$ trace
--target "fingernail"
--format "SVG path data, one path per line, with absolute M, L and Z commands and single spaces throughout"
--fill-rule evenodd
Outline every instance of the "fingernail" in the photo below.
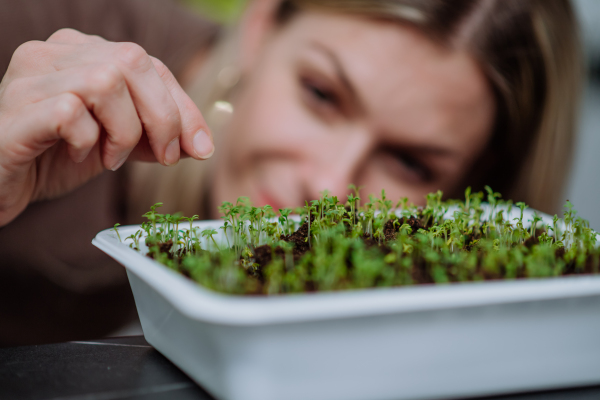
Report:
M 195 153 L 198 158 L 206 159 L 210 158 L 213 154 L 215 149 L 212 141 L 208 135 L 204 130 L 199 130 L 195 135 L 193 139 L 193 145 Z
M 112 171 L 116 171 L 124 164 L 128 157 L 128 155 L 126 155 L 120 160 L 116 163 L 114 165 L 111 169 Z
M 170 142 L 167 147 L 165 155 L 165 165 L 170 166 L 178 163 L 180 156 L 180 147 L 179 138 L 176 138 Z
M 86 159 L 89 154 L 90 150 L 74 155 L 74 161 L 79 164 L 80 163 L 82 163 Z

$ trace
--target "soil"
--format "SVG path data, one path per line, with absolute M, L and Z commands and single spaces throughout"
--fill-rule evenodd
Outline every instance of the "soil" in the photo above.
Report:
M 309 245 L 307 240 L 308 236 L 308 223 L 304 222 L 297 231 L 289 235 L 281 235 L 280 239 L 286 242 L 295 244 L 294 245 L 293 253 L 295 261 L 303 255 L 309 250 Z
M 394 219 L 388 220 L 384 226 L 384 234 L 385 240 L 395 240 L 399 231 L 400 227 L 404 224 L 408 224 L 411 228 L 413 233 L 417 232 L 420 229 L 427 229 L 420 218 L 416 218 L 414 215 L 409 218 L 402 218 L 398 220 Z
M 173 246 L 173 242 L 174 241 L 170 240 L 167 242 L 162 242 L 157 244 L 160 253 L 167 254 L 168 258 L 170 259 L 174 259 L 174 254 L 170 251 Z M 154 260 L 154 253 L 150 252 L 146 255 Z M 145 243 L 150 246 L 153 244 Z
M 383 229 L 384 239 L 380 241 L 368 235 L 360 237 L 367 249 L 377 249 L 385 255 L 391 253 L 392 249 L 386 243 L 395 240 L 402 225 L 407 223 L 412 229 L 411 236 L 421 229 L 428 230 L 433 224 L 423 224 L 423 218 L 419 216 L 412 216 L 408 218 L 393 219 L 386 222 Z M 263 268 L 271 262 L 274 256 L 284 258 L 286 253 L 280 245 L 274 248 L 269 245 L 263 245 L 254 249 L 252 258 L 253 264 L 247 268 L 247 274 L 257 279 L 261 286 L 265 283 Z M 294 244 L 292 252 L 295 263 L 310 250 L 307 239 L 308 235 L 308 223 L 304 222 L 296 231 L 289 235 L 281 235 L 280 239 L 286 242 Z M 435 281 L 425 261 L 421 259 L 412 268 L 412 281 L 416 284 L 433 284 Z M 598 273 L 598 260 L 591 256 L 586 259 L 584 270 L 577 270 L 574 262 L 568 263 L 565 268 L 564 275 Z M 476 272 L 482 275 L 487 280 L 502 279 L 507 272 L 504 267 L 494 273 L 483 270 L 481 260 L 482 255 L 478 255 L 479 260 Z M 167 242 L 158 244 L 159 252 L 167 254 L 171 260 L 185 255 L 181 253 L 174 255 L 170 252 L 173 244 L 171 240 Z M 465 250 L 471 251 L 476 241 L 481 237 L 481 233 L 476 231 L 465 238 Z M 545 231 L 539 228 L 533 237 L 527 239 L 524 244 L 528 249 L 539 243 L 539 238 Z M 459 279 L 450 268 L 446 268 L 446 273 L 450 282 L 458 282 Z M 305 292 L 316 292 L 315 282 L 307 281 L 305 285 Z M 565 257 L 565 251 L 562 247 L 555 251 L 555 255 L 559 260 Z M 523 278 L 527 275 L 522 268 L 516 272 L 516 278 Z M 353 266 L 349 256 L 346 262 L 349 272 Z M 189 274 L 182 268 L 182 273 L 189 278 Z M 263 289 L 257 288 L 256 294 L 261 294 Z M 148 257 L 154 258 L 154 254 L 148 252 Z M 350 219 L 350 212 L 346 215 Z
M 408 218 L 393 219 L 386 222 L 384 226 L 384 240 L 380 241 L 367 234 L 361 237 L 367 249 L 375 248 L 379 249 L 382 253 L 387 254 L 391 253 L 392 249 L 388 246 L 386 242 L 395 240 L 400 228 L 404 224 L 408 224 L 412 230 L 412 234 L 416 233 L 419 229 L 428 229 L 419 216 L 412 216 Z M 268 245 L 263 245 L 255 249 L 254 256 L 254 268 L 248 270 L 249 275 L 254 276 L 263 284 L 265 280 L 261 269 L 272 261 L 274 255 L 281 257 L 285 256 L 284 250 L 280 247 L 273 248 Z M 293 253 L 294 261 L 297 262 L 304 254 L 310 250 L 307 240 L 308 234 L 308 223 L 304 222 L 297 231 L 289 235 L 281 235 L 280 239 L 289 243 L 294 243 Z M 429 284 L 434 283 L 434 280 L 424 263 L 421 265 L 415 265 L 412 278 L 415 283 Z M 316 290 L 313 282 L 307 282 L 306 287 L 306 292 L 312 292 Z M 348 258 L 346 262 L 349 272 L 352 268 L 352 261 Z M 351 218 L 350 211 L 344 217 Z

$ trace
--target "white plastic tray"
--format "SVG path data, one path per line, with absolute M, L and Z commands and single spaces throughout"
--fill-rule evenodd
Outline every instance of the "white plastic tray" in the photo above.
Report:
M 600 276 L 565 277 L 552 279 L 473 283 L 265 297 L 229 296 L 210 291 L 120 243 L 114 231 L 106 230 L 97 235 L 92 243 L 126 267 L 146 340 L 217 398 L 227 400 L 383 400 L 453 398 L 593 384 L 600 382 Z M 220 226 L 222 221 L 207 221 L 194 224 L 203 229 Z M 119 227 L 121 238 L 134 233 L 139 227 Z

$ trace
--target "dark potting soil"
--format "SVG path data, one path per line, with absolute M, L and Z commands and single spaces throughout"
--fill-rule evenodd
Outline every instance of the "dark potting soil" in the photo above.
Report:
M 396 239 L 402 225 L 407 223 L 411 228 L 413 236 L 420 229 L 429 230 L 433 225 L 424 223 L 422 216 L 418 215 L 407 218 L 393 219 L 386 222 L 383 229 L 384 237 L 382 241 L 365 234 L 360 238 L 367 249 L 378 249 L 384 256 L 393 252 L 387 243 Z M 254 249 L 252 256 L 253 264 L 246 270 L 249 276 L 256 278 L 262 286 L 265 282 L 263 269 L 270 264 L 274 257 L 285 258 L 286 254 L 283 248 L 279 246 L 262 245 Z M 294 263 L 298 262 L 310 249 L 307 239 L 309 228 L 308 222 L 304 222 L 296 231 L 288 235 L 281 235 L 280 240 L 294 244 L 292 251 Z M 431 284 L 436 283 L 431 272 L 423 259 L 417 259 L 411 267 L 411 277 L 413 284 Z M 577 270 L 575 261 L 568 262 L 562 275 L 585 274 L 596 273 L 596 261 L 591 255 L 586 258 L 584 271 Z M 478 264 L 475 271 L 482 274 L 486 280 L 492 280 L 503 279 L 506 273 L 505 267 L 501 267 L 497 273 L 484 272 L 481 263 L 483 254 L 478 254 Z M 171 259 L 182 257 L 181 253 L 175 255 L 170 251 L 173 244 L 171 240 L 167 242 L 158 244 L 160 252 L 167 255 Z M 475 231 L 465 238 L 465 250 L 472 251 L 474 242 L 483 236 L 480 232 Z M 528 248 L 540 243 L 539 237 L 546 231 L 542 229 L 537 229 L 534 236 L 527 239 L 523 244 Z M 458 278 L 449 267 L 446 272 L 451 282 L 460 282 L 459 276 Z M 314 283 L 308 280 L 305 284 L 305 292 L 311 292 L 316 291 Z M 558 248 L 555 252 L 556 259 L 564 259 L 565 253 L 564 248 Z M 526 278 L 526 272 L 523 267 L 516 271 L 516 278 Z M 346 263 L 349 272 L 353 267 L 349 254 Z M 190 279 L 189 273 L 182 269 L 182 273 Z M 257 288 L 256 294 L 261 294 L 263 289 Z M 154 258 L 153 254 L 149 253 L 148 257 Z M 349 212 L 346 217 L 351 217 Z

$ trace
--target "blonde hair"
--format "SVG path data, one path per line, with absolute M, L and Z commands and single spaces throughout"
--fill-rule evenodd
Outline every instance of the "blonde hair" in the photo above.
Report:
M 487 76 L 495 93 L 497 108 L 497 117 L 492 139 L 488 148 L 463 183 L 477 190 L 487 185 L 516 201 L 523 201 L 540 211 L 553 212 L 557 210 L 571 162 L 576 130 L 576 124 L 583 69 L 579 37 L 574 13 L 568 0 L 295 0 L 284 0 L 280 4 L 276 18 L 282 24 L 302 10 L 309 8 L 360 15 L 412 25 L 445 47 L 466 49 L 476 59 Z M 231 34 L 214 55 L 212 62 L 190 92 L 201 109 L 208 114 L 215 101 L 225 99 L 232 88 L 222 84 L 217 77 L 228 65 L 235 62 L 236 41 Z M 190 185 L 195 190 L 179 191 L 177 196 L 161 193 L 174 200 L 175 208 L 190 212 L 194 204 L 199 204 L 200 183 Z M 177 171 L 173 170 L 166 178 L 158 177 L 158 188 L 173 183 Z M 206 170 L 196 162 L 196 166 L 180 165 L 179 170 L 186 170 L 188 179 L 190 168 Z

